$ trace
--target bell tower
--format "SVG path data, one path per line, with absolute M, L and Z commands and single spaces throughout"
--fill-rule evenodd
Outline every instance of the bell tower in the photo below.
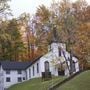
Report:
M 54 27 L 52 33 L 52 42 L 58 42 L 58 36 L 57 32 L 56 27 Z
M 61 51 L 60 47 L 61 48 L 65 51 L 66 51 L 66 45 L 63 43 L 59 43 L 57 30 L 56 31 L 56 27 L 53 28 L 52 37 L 52 42 L 50 46 L 51 46 L 51 50 L 58 58 L 60 55 Z
M 59 45 L 58 40 L 58 36 L 57 32 L 56 27 L 54 27 L 52 33 L 52 38 L 51 43 L 52 41 L 51 46 L 51 50 L 54 54 L 54 55 L 58 57 L 59 56 L 59 52 L 58 54 L 59 50 L 59 49 L 58 45 L 59 47 L 58 43 Z

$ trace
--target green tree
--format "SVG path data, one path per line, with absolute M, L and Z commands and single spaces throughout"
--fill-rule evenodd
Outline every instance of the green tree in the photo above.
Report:
M 11 19 L 13 20 L 3 21 L 1 22 L 0 27 L 0 60 L 18 60 L 19 62 L 19 60 L 23 61 L 27 60 L 26 52 L 27 52 L 26 46 L 23 40 L 21 32 L 24 33 L 21 31 L 20 30 L 18 21 L 19 23 L 19 21 L 15 19 Z
M 18 24 L 16 19 L 12 19 L 11 22 L 10 20 L 6 30 L 7 34 L 10 36 L 11 40 L 9 42 L 9 47 L 7 49 L 8 54 L 9 58 L 9 60 L 19 60 L 19 56 L 21 55 L 24 48 L 24 45 L 22 41 L 21 35 L 19 31 Z
M 3 60 L 5 57 L 6 49 L 8 45 L 8 41 L 10 40 L 9 34 L 6 33 L 6 30 L 8 23 L 7 21 L 2 21 L 0 25 L 1 25 L 0 28 L 0 60 Z

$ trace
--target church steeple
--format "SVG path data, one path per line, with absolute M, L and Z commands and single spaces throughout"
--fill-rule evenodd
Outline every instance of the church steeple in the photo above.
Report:
M 56 27 L 53 28 L 52 37 L 52 42 L 58 42 L 58 36 L 57 32 Z

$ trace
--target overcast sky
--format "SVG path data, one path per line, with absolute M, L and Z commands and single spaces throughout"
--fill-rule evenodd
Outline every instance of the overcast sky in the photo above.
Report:
M 52 1 L 53 0 L 11 0 L 10 5 L 10 7 L 14 16 L 17 17 L 22 13 L 25 12 L 32 14 L 34 14 L 35 13 L 38 6 L 42 4 L 44 4 L 44 5 L 49 7 Z M 86 0 L 89 4 L 90 4 L 90 0 Z M 76 0 L 72 0 L 74 1 Z

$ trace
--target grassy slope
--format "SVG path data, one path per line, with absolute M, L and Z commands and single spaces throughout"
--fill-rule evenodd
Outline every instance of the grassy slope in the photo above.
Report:
M 53 84 L 57 83 L 59 79 L 59 82 L 61 79 L 61 81 L 65 79 L 65 77 L 56 77 L 51 80 L 47 81 L 43 81 L 39 78 L 33 79 L 22 83 L 11 86 L 8 90 L 48 90 L 48 87 L 52 85 Z
M 57 90 L 90 90 L 90 70 L 88 71 L 86 71 L 77 76 L 71 80 L 59 87 Z

